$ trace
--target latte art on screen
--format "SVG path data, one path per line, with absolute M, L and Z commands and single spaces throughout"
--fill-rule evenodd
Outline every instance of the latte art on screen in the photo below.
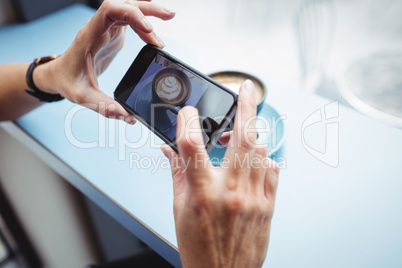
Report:
M 173 104 L 181 101 L 185 96 L 183 88 L 183 85 L 181 81 L 177 76 L 173 75 L 169 75 L 160 79 L 157 84 L 156 88 L 156 92 L 161 99 L 166 102 L 169 103 Z

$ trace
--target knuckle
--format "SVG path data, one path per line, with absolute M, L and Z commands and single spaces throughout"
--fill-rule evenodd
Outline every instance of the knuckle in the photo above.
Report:
M 204 192 L 203 193 L 199 193 L 194 195 L 190 198 L 190 204 L 192 208 L 197 214 L 203 212 L 203 211 L 207 211 L 211 209 L 213 204 L 215 203 L 213 200 L 212 196 Z
M 250 97 L 244 98 L 243 97 L 242 104 L 242 108 L 244 115 L 245 118 L 242 120 L 245 120 L 245 124 L 251 124 L 251 123 L 255 118 L 257 109 L 256 108 L 256 104 L 255 97 L 251 96 Z
M 270 158 L 269 157 L 265 157 L 267 171 L 278 176 L 280 172 L 280 168 L 278 163 Z
M 252 145 L 254 148 L 257 142 L 257 135 L 256 131 L 249 130 L 247 133 L 247 139 L 251 146 Z
M 137 5 L 137 1 L 131 0 L 126 0 L 125 3 L 126 4 L 133 5 Z
M 256 107 L 256 101 L 255 97 L 251 94 L 243 94 L 241 100 L 243 107 L 247 109 L 251 108 Z
M 257 150 L 258 148 L 258 152 L 260 155 L 265 157 L 268 153 L 268 150 L 267 145 L 262 143 L 257 140 L 256 147 Z
M 110 0 L 104 0 L 99 8 L 100 11 L 105 11 L 110 9 L 110 7 L 112 4 Z
M 264 213 L 263 208 L 257 203 L 255 202 L 249 206 L 249 211 L 248 209 L 249 214 L 250 214 L 255 217 L 260 217 L 265 214 Z
M 278 163 L 272 160 L 272 171 L 275 173 L 273 174 L 279 175 L 280 169 Z
M 71 99 L 74 103 L 78 104 L 82 104 L 85 103 L 85 95 L 78 92 L 74 94 L 73 94 Z
M 86 24 L 81 28 L 80 29 L 77 34 L 77 37 L 81 37 L 85 35 L 86 28 L 88 24 L 89 20 L 88 20 Z
M 240 147 L 244 149 L 246 151 L 250 151 L 254 149 L 254 145 L 252 141 L 248 138 L 242 138 L 240 141 Z
M 246 128 L 241 127 L 238 131 L 238 145 L 246 150 L 253 150 L 255 147 L 256 149 L 257 139 L 257 135 L 255 131 L 250 130 Z
M 98 112 L 102 115 L 106 117 L 108 116 L 109 112 L 109 111 L 108 107 L 104 105 L 100 105 L 98 109 Z
M 192 143 L 190 139 L 188 139 L 185 135 L 181 137 L 176 141 L 181 145 L 179 146 L 183 148 L 183 150 L 190 151 L 190 153 L 193 149 Z
M 274 211 L 273 207 L 269 205 L 266 205 L 262 210 L 261 217 L 262 215 L 263 219 L 268 220 L 272 219 Z
M 120 40 L 122 41 L 117 42 L 116 46 L 116 50 L 120 51 L 123 47 L 124 43 L 124 40 Z M 121 30 L 123 30 L 122 28 Z
M 193 153 L 199 152 L 200 149 L 204 148 L 204 141 L 202 140 L 202 136 L 200 137 L 197 135 L 196 134 L 184 133 L 184 134 L 178 137 L 177 138 L 177 142 L 180 147 L 184 150 L 188 152 Z
M 102 114 L 104 116 L 109 118 L 110 117 L 115 117 L 116 106 L 113 104 L 105 102 L 99 102 L 97 105 L 97 109 L 98 113 Z
M 223 205 L 223 207 L 225 211 L 231 214 L 237 214 L 243 211 L 244 209 L 244 197 L 242 194 L 238 193 L 234 193 L 224 198 Z
M 181 175 L 182 171 L 178 168 L 172 168 L 172 177 L 174 178 L 180 175 Z

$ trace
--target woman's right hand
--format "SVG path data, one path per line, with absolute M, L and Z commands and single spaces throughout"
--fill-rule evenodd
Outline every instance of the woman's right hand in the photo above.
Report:
M 261 267 L 266 256 L 270 232 L 271 220 L 273 215 L 279 170 L 277 164 L 267 156 L 267 147 L 256 141 L 255 121 L 256 111 L 256 103 L 254 95 L 254 87 L 251 81 L 246 81 L 241 87 L 238 102 L 238 108 L 232 137 L 229 142 L 228 148 L 221 167 L 212 166 L 205 148 L 200 126 L 198 112 L 194 107 L 184 107 L 179 113 L 177 134 L 177 139 L 179 154 L 166 145 L 161 148 L 171 163 L 174 187 L 174 211 L 177 239 L 183 267 Z

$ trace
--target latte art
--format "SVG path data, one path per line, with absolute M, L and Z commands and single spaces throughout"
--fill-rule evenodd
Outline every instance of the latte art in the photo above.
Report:
M 155 102 L 160 103 L 160 102 L 176 106 L 184 104 L 188 99 L 191 93 L 191 83 L 187 75 L 182 71 L 178 69 L 172 68 L 166 68 L 161 70 L 157 73 L 153 79 L 152 84 L 152 95 Z
M 168 103 L 174 104 L 181 101 L 185 96 L 183 88 L 183 85 L 180 79 L 174 75 L 168 75 L 166 76 L 161 78 L 157 83 L 156 88 L 156 92 L 160 98 L 164 101 Z

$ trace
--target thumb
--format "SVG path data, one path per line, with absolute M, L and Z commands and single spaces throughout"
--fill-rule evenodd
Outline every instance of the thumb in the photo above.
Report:
M 124 120 L 128 123 L 133 124 L 136 122 L 135 118 L 124 109 L 119 103 L 108 96 L 100 90 L 90 92 L 92 93 L 86 97 L 84 103 L 78 103 L 95 111 L 104 116 L 108 118 L 112 118 Z

